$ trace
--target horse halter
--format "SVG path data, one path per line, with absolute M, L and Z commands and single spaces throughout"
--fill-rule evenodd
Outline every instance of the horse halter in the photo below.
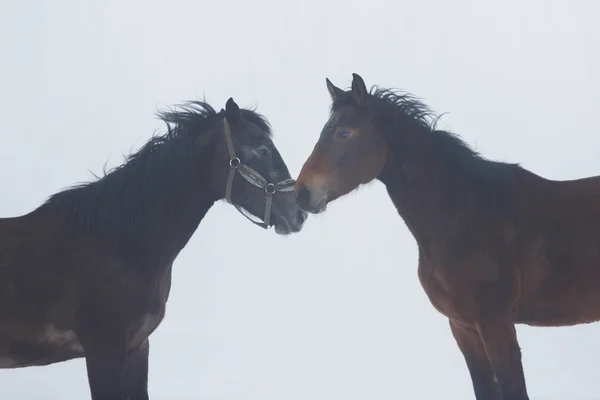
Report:
M 230 167 L 226 187 L 225 197 L 228 203 L 232 205 L 244 216 L 253 223 L 265 229 L 271 228 L 270 221 L 273 197 L 278 192 L 289 192 L 294 191 L 295 179 L 287 179 L 274 184 L 269 182 L 259 173 L 250 167 L 242 163 L 236 155 L 233 144 L 230 125 L 225 117 L 224 119 L 224 132 L 230 157 L 229 164 Z M 266 200 L 263 222 L 256 222 L 245 214 L 239 206 L 232 203 L 231 194 L 236 171 L 238 171 L 244 180 L 256 187 L 264 189 Z

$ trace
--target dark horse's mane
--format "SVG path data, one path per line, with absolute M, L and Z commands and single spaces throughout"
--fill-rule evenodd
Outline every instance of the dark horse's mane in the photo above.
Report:
M 76 234 L 88 234 L 92 233 L 116 240 L 127 237 L 133 238 L 145 229 L 143 217 L 161 212 L 177 212 L 178 197 L 186 190 L 187 185 L 198 185 L 205 176 L 198 176 L 198 165 L 204 161 L 199 158 L 198 146 L 208 147 L 214 138 L 212 125 L 223 117 L 223 111 L 217 113 L 213 107 L 202 101 L 190 101 L 181 106 L 179 111 L 172 109 L 167 111 L 157 112 L 157 117 L 166 124 L 167 130 L 163 135 L 154 135 L 136 152 L 125 157 L 125 161 L 119 166 L 107 171 L 95 181 L 78 184 L 70 187 L 49 197 L 47 201 L 40 206 L 37 211 L 50 210 L 58 215 Z M 265 118 L 252 110 L 240 109 L 241 115 L 245 120 L 258 126 L 260 130 L 270 135 L 270 126 Z
M 485 158 L 467 144 L 455 133 L 437 129 L 437 124 L 441 116 L 436 115 L 428 106 L 411 94 L 392 89 L 380 89 L 373 86 L 366 101 L 366 107 L 380 119 L 393 126 L 397 125 L 398 129 L 388 130 L 386 139 L 393 150 L 397 150 L 401 154 L 406 151 L 403 141 L 401 128 L 414 130 L 426 136 L 428 145 L 434 149 L 437 155 L 445 160 L 449 168 L 454 168 L 464 175 L 474 179 L 481 183 L 504 183 L 511 182 L 516 172 L 521 169 L 520 165 L 489 160 Z M 351 92 L 345 92 L 345 94 L 334 101 L 332 105 L 332 112 L 343 106 L 352 103 Z

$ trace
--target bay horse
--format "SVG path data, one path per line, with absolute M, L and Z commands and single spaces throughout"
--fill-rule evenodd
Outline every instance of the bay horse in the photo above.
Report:
M 124 163 L 97 180 L 72 187 L 51 196 L 36 209 L 25 215 L 0 219 L 0 368 L 15 368 L 46 365 L 84 357 L 92 400 L 148 400 L 148 370 L 149 336 L 163 320 L 170 289 L 172 265 L 214 203 L 224 198 L 255 223 L 264 228 L 274 226 L 277 234 L 285 235 L 300 231 L 308 214 L 296 206 L 293 180 L 284 161 L 273 143 L 268 120 L 253 110 L 241 109 L 231 97 L 219 113 L 208 104 L 198 101 L 184 103 L 178 112 L 174 109 L 157 113 L 167 127 L 167 133 L 152 137 L 138 152 L 128 156 Z
M 600 176 L 568 181 L 546 179 L 515 164 L 487 160 L 453 133 L 436 129 L 436 117 L 429 108 L 409 93 L 374 87 L 369 91 L 360 75 L 354 74 L 350 90 L 343 90 L 326 81 L 332 104 L 330 115 L 311 154 L 303 166 L 296 182 L 297 205 L 309 213 L 322 213 L 328 204 L 364 184 L 377 179 L 384 184 L 393 203 L 418 245 L 418 278 L 434 308 L 449 319 L 450 329 L 469 369 L 475 397 L 479 400 L 507 399 L 524 400 L 528 398 L 515 324 L 538 326 L 571 326 L 600 320 Z

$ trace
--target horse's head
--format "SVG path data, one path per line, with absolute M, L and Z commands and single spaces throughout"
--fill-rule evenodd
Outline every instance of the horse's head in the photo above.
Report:
M 324 212 L 328 203 L 352 191 L 362 184 L 375 179 L 381 172 L 386 162 L 388 146 L 373 121 L 369 104 L 371 98 L 361 77 L 354 73 L 351 91 L 345 91 L 335 86 L 327 79 L 326 84 L 333 101 L 332 112 L 322 131 L 312 153 L 305 163 L 297 180 L 296 187 L 298 205 L 304 210 L 313 213 Z
M 294 190 L 294 182 L 282 157 L 272 141 L 269 124 L 265 118 L 251 110 L 241 109 L 230 97 L 221 113 L 222 117 L 220 128 L 221 145 L 217 147 L 213 168 L 228 172 L 215 174 L 217 180 L 216 185 L 222 192 L 224 198 L 255 223 L 265 228 L 274 226 L 277 233 L 284 235 L 301 231 L 307 213 L 297 207 Z M 261 219 L 257 223 L 256 218 Z

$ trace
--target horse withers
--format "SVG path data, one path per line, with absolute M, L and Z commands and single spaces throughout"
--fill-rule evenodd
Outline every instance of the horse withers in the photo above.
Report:
M 148 399 L 148 368 L 149 336 L 163 320 L 170 289 L 172 264 L 212 205 L 220 199 L 225 199 L 264 229 L 273 226 L 278 234 L 287 235 L 301 230 L 307 214 L 296 206 L 293 181 L 284 161 L 273 143 L 268 121 L 256 112 L 241 108 L 230 98 L 224 110 L 217 112 L 205 102 L 188 102 L 178 111 L 169 111 L 158 114 L 168 127 L 164 135 L 154 137 L 121 165 L 96 181 L 73 187 L 53 195 L 38 208 L 23 216 L 0 219 L 0 368 L 39 366 L 85 357 L 92 399 L 131 400 Z
M 600 321 L 600 176 L 568 181 L 555 181 L 543 178 L 515 164 L 490 161 L 475 152 L 453 133 L 435 129 L 436 119 L 428 107 L 407 93 L 383 89 L 368 90 L 362 78 L 354 73 L 351 90 L 343 90 L 326 81 L 333 103 L 331 113 L 310 156 L 304 164 L 296 184 L 298 206 L 311 213 L 322 213 L 330 202 L 377 178 L 385 185 L 389 196 L 417 242 L 419 257 L 418 274 L 421 284 L 434 307 L 449 319 L 450 327 L 469 369 L 477 400 L 509 399 L 514 400 L 528 399 L 515 323 L 537 326 L 565 326 Z

